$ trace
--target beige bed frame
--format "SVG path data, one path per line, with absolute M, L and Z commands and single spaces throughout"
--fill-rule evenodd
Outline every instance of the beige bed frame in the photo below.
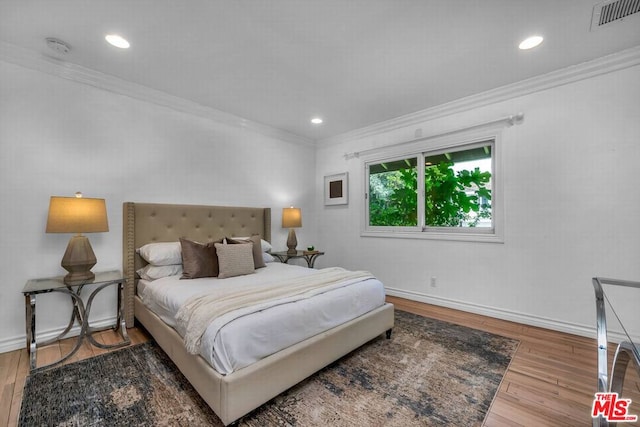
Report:
M 134 251 L 146 243 L 176 241 L 181 237 L 203 242 L 226 237 L 260 235 L 269 242 L 271 238 L 271 217 L 269 208 L 233 207 L 155 204 L 125 202 L 123 206 L 123 269 L 126 279 L 124 308 L 127 327 L 134 326 L 134 317 L 142 324 L 223 422 L 228 425 L 329 364 L 392 328 L 394 324 L 393 305 L 387 304 L 360 317 L 303 341 L 228 375 L 220 375 L 203 358 L 188 353 L 179 334 L 143 305 L 135 291 L 137 279 L 135 271 L 144 266 L 144 261 Z

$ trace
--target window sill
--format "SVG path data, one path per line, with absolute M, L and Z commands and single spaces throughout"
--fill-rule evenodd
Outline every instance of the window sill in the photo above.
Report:
M 457 241 L 488 243 L 504 243 L 504 239 L 502 235 L 498 234 L 463 233 L 459 232 L 452 233 L 438 232 L 410 231 L 391 231 L 389 230 L 379 231 L 366 230 L 361 232 L 361 237 L 399 238 L 406 239 L 419 239 L 434 240 Z

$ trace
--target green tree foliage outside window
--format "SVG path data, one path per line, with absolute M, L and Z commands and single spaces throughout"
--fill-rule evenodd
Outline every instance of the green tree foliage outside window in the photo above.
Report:
M 455 164 L 455 152 L 453 157 L 449 154 L 437 156 L 437 161 L 427 163 L 425 167 L 425 201 L 424 205 L 425 225 L 432 227 L 473 227 L 491 224 L 491 172 L 475 167 L 467 169 Z M 418 191 L 416 159 L 414 158 L 388 164 L 382 163 L 369 166 L 369 226 L 417 226 L 418 207 L 417 203 Z M 458 152 L 463 156 L 477 156 L 478 149 Z M 490 151 L 483 147 L 484 153 L 483 157 L 490 157 Z
M 415 166 L 377 173 L 370 173 L 369 209 L 370 217 L 370 225 L 375 226 L 417 226 L 417 174 Z
M 425 225 L 436 227 L 475 227 L 483 219 L 491 219 L 491 189 L 487 187 L 491 180 L 491 173 L 487 171 L 482 171 L 477 167 L 472 170 L 464 170 L 454 171 L 452 162 L 442 162 L 436 165 L 426 166 L 425 171 Z

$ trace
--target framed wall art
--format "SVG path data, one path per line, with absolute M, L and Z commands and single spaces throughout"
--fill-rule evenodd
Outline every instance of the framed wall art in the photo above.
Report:
M 326 176 L 324 178 L 324 197 L 325 205 L 341 205 L 348 204 L 348 172 Z

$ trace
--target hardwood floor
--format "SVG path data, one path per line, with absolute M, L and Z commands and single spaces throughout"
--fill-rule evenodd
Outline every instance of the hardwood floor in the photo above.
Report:
M 398 309 L 474 328 L 520 340 L 520 345 L 503 380 L 485 421 L 485 426 L 591 426 L 591 408 L 596 387 L 597 369 L 596 340 L 534 327 L 392 297 L 387 297 Z M 640 382 L 637 371 L 629 367 L 625 381 L 625 397 L 633 399 L 631 414 L 640 415 Z M 609 352 L 610 360 L 616 347 L 612 345 Z
M 398 309 L 518 339 L 520 344 L 485 420 L 485 426 L 591 426 L 590 412 L 596 385 L 596 347 L 595 340 L 449 309 L 388 296 L 389 301 L 395 304 Z M 25 380 L 28 374 L 28 355 L 25 349 L 0 354 L 0 426 L 16 426 Z M 625 397 L 632 399 L 631 414 L 640 415 L 640 380 L 635 369 L 629 368 L 625 382 Z M 58 358 L 74 344 L 73 338 L 38 349 L 38 361 L 41 366 Z M 107 352 L 85 343 L 67 363 L 71 363 Z M 146 341 L 150 338 L 144 330 L 135 328 L 128 331 L 134 345 Z M 97 339 L 105 343 L 117 342 L 118 337 L 111 331 L 105 331 L 95 335 Z

